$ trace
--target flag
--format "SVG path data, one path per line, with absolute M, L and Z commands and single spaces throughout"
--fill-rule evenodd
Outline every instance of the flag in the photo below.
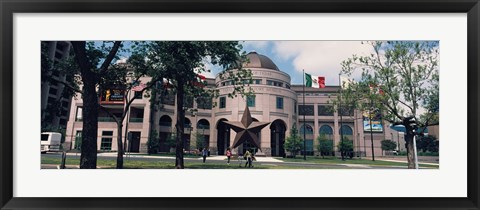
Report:
M 141 83 L 139 83 L 139 84 L 133 87 L 132 90 L 134 91 L 138 91 L 139 92 L 143 90 L 146 86 L 145 84 Z
M 341 84 L 340 84 L 342 89 L 346 89 L 351 85 L 349 84 L 353 84 L 355 81 L 347 77 L 341 76 L 340 75 L 340 80 Z
M 305 75 L 306 87 L 323 88 L 325 88 L 325 77 L 317 76 L 313 76 L 307 73 L 305 73 Z
M 370 88 L 370 92 L 373 94 L 377 94 L 384 95 L 384 91 L 382 90 L 381 85 L 371 84 L 369 86 Z
M 193 85 L 200 87 L 204 87 L 205 86 L 204 81 L 205 83 L 206 77 L 203 75 L 199 74 L 195 75 L 197 76 L 197 81 L 195 81 L 194 80 Z

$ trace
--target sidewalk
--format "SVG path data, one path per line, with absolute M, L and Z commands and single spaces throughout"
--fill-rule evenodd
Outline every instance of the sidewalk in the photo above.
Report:
M 131 157 L 146 158 L 167 159 L 175 159 L 175 157 L 173 156 L 160 156 L 150 155 L 131 153 L 133 154 L 125 154 L 124 157 Z M 256 161 L 259 162 L 284 162 L 284 161 L 276 159 L 272 157 L 255 157 Z M 218 156 L 216 155 L 212 155 L 207 157 L 207 160 L 226 160 L 227 158 L 226 156 L 222 156 L 222 155 Z M 97 156 L 104 157 L 116 157 L 118 153 L 98 153 Z M 192 160 L 197 159 L 201 160 L 204 159 L 201 156 L 197 157 L 184 157 L 184 159 L 188 159 Z M 80 153 L 67 153 L 67 155 L 73 156 L 78 155 L 79 157 Z M 231 160 L 233 161 L 237 161 L 237 157 L 236 156 L 232 156 Z
M 400 160 L 392 158 L 375 158 L 378 160 L 392 162 L 404 163 L 408 163 L 408 161 L 406 160 Z M 418 164 L 430 165 L 435 166 L 439 166 L 439 163 L 424 162 L 420 162 L 419 160 Z

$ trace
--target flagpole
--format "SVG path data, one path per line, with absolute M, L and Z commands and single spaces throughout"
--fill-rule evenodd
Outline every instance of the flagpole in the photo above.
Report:
M 306 130 L 305 113 L 305 76 L 304 69 L 302 69 L 303 75 L 303 110 L 304 108 L 303 113 L 303 125 L 304 142 L 304 160 L 306 160 L 306 133 L 305 129 Z

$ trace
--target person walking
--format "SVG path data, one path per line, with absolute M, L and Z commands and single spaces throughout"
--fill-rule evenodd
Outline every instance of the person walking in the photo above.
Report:
M 244 155 L 244 157 L 245 157 L 247 161 L 246 162 L 245 166 L 246 168 L 248 164 L 249 169 L 252 165 L 252 158 L 251 153 L 248 149 Z
M 227 148 L 226 154 L 227 158 L 227 165 L 231 164 L 230 163 L 230 161 L 232 153 L 230 149 L 231 148 Z
M 208 151 L 207 148 L 205 148 L 202 150 L 203 162 L 204 163 L 205 163 L 207 155 L 208 155 Z

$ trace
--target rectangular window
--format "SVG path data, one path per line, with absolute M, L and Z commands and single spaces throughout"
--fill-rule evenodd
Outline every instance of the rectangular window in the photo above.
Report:
M 198 109 L 204 109 L 211 110 L 212 108 L 212 99 L 208 97 L 198 97 L 200 98 L 196 98 L 197 106 Z
M 332 106 L 328 105 L 318 105 L 318 116 L 332 116 L 334 115 L 334 111 Z
M 279 109 L 283 109 L 283 97 L 277 97 L 276 100 L 276 108 Z
M 281 82 L 271 80 L 267 80 L 267 85 L 275 86 L 279 87 L 283 87 L 283 83 Z
M 100 150 L 108 151 L 112 149 L 112 141 L 113 131 L 103 131 L 102 134 Z
M 74 149 L 79 149 L 81 148 L 82 132 L 81 130 L 77 130 L 75 137 L 75 142 Z
M 135 99 L 142 99 L 143 95 L 142 92 L 136 91 L 134 91 L 134 95 Z
M 247 96 L 247 103 L 248 107 L 255 107 L 255 96 Z
M 80 122 L 83 120 L 82 109 L 82 107 L 77 107 L 76 118 L 75 116 L 75 121 Z
M 226 106 L 226 97 L 220 97 L 219 108 L 225 108 Z
M 314 114 L 314 106 L 312 105 L 299 105 L 298 107 L 299 111 L 299 115 L 313 116 Z
M 297 102 L 294 102 L 294 113 L 297 114 Z
M 49 92 L 49 94 L 54 95 L 58 94 L 57 93 L 57 89 L 52 87 L 50 87 Z

